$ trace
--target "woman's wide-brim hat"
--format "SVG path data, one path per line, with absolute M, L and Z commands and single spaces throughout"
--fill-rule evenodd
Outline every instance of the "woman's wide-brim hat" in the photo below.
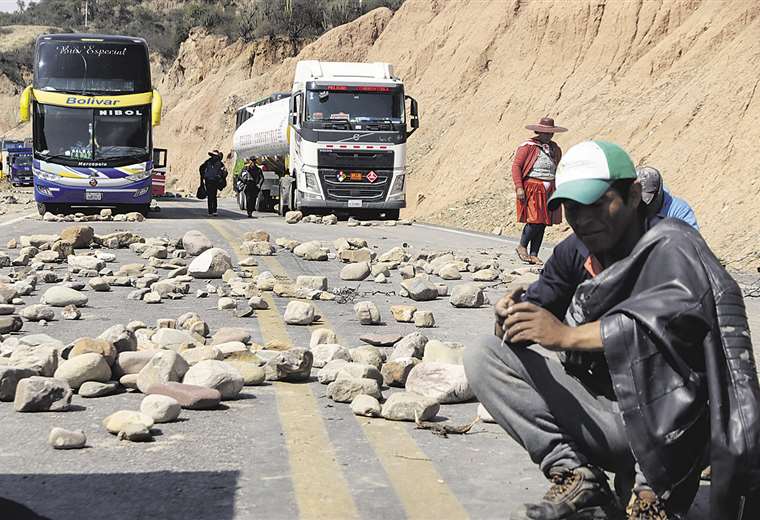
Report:
M 553 133 L 566 132 L 567 128 L 556 126 L 555 127 L 554 118 L 544 117 L 540 119 L 539 124 L 534 124 L 526 125 L 526 129 L 534 131 L 538 133 Z

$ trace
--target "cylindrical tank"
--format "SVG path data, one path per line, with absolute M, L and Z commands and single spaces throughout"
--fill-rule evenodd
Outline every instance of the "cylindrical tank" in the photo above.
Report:
M 233 149 L 241 159 L 252 156 L 283 156 L 288 153 L 289 147 L 287 139 L 289 108 L 289 98 L 284 98 L 276 101 L 247 109 L 254 113 L 238 127 L 233 136 Z

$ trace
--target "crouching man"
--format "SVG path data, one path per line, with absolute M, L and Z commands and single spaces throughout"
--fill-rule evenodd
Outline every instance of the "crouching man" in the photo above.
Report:
M 694 229 L 677 219 L 647 218 L 639 208 L 641 189 L 630 157 L 616 144 L 592 140 L 572 147 L 559 163 L 556 178 L 557 189 L 549 203 L 551 209 L 561 204 L 574 233 L 557 246 L 537 282 L 502 298 L 496 305 L 495 336 L 486 336 L 465 352 L 465 371 L 478 398 L 509 435 L 524 448 L 552 484 L 541 501 L 521 506 L 511 518 L 536 520 L 618 518 L 626 514 L 630 520 L 684 518 L 696 494 L 701 469 L 712 464 L 711 518 L 719 519 L 758 518 L 756 498 L 760 491 L 760 392 L 741 291 Z M 559 362 L 532 349 L 533 343 L 559 353 Z M 605 471 L 614 473 L 615 494 L 610 490 Z

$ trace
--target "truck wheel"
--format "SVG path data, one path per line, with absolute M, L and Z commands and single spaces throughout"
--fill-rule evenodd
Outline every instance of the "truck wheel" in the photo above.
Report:
M 386 210 L 383 212 L 385 216 L 385 220 L 398 220 L 400 215 L 400 210 L 398 209 L 389 209 L 391 210 Z
M 255 203 L 255 208 L 254 208 L 256 212 L 265 212 L 269 210 L 270 196 L 268 191 L 260 191 L 257 196 Z
M 278 214 L 283 217 L 284 217 L 288 209 L 287 205 L 284 204 L 285 199 L 282 187 L 281 185 L 279 188 L 279 193 Z

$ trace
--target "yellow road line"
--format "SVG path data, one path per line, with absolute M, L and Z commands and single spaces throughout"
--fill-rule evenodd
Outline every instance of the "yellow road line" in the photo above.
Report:
M 286 441 L 293 485 L 301 519 L 341 519 L 358 518 L 359 514 L 341 467 L 337 463 L 327 432 L 318 410 L 318 402 L 308 384 L 289 384 L 276 382 L 274 386 L 280 420 Z M 285 326 L 270 293 L 264 293 L 263 297 L 269 305 L 270 311 L 257 311 L 257 317 L 265 341 L 274 340 L 292 345 Z M 243 256 L 238 239 L 220 222 L 208 223 L 226 239 L 239 259 Z
M 449 519 L 469 518 L 469 516 L 429 459 L 416 443 L 402 424 L 381 419 L 368 420 L 356 418 L 385 471 L 409 518 L 414 519 L 444 518 Z M 282 264 L 275 257 L 260 257 L 272 273 L 277 276 L 291 278 Z M 330 323 L 325 313 L 319 312 L 322 317 L 319 327 L 331 328 L 337 335 L 338 331 Z

